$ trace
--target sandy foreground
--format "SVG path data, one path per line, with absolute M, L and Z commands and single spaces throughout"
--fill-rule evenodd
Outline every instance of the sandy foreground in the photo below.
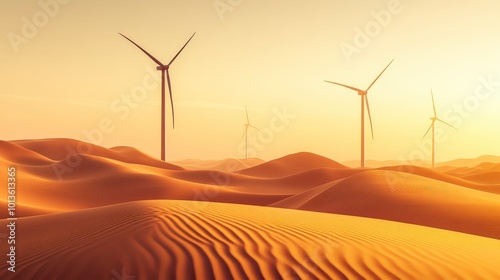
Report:
M 67 213 L 23 218 L 18 221 L 21 228 L 19 235 L 17 279 L 112 279 L 115 274 L 133 276 L 139 279 L 497 279 L 500 275 L 498 268 L 500 257 L 500 241 L 487 238 L 431 228 L 367 218 L 263 207 L 215 203 L 203 203 L 184 201 L 157 201 L 133 202 Z M 0 265 L 1 279 L 11 279 L 11 273 L 6 272 L 6 264 Z

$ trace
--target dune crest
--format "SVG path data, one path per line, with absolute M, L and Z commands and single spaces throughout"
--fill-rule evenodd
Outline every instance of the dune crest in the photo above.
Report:
M 249 158 L 245 159 L 234 159 L 212 160 L 198 160 L 190 159 L 192 160 L 174 161 L 170 163 L 180 166 L 189 170 L 209 170 L 225 172 L 234 172 L 249 168 L 258 165 L 265 163 L 265 161 L 261 159 L 257 158 Z
M 246 169 L 240 171 L 239 173 L 244 175 L 273 178 L 283 177 L 318 168 L 322 168 L 326 167 L 330 168 L 345 169 L 347 167 L 335 161 L 325 157 L 310 153 L 304 152 L 289 155 Z
M 21 140 L 11 141 L 12 144 L 17 145 L 38 154 L 55 162 L 65 161 L 69 158 L 85 155 L 89 155 L 120 161 L 127 163 L 139 164 L 174 170 L 181 170 L 182 168 L 156 159 L 144 154 L 136 149 L 128 147 L 117 147 L 109 149 L 93 144 L 71 139 L 54 138 L 56 139 L 28 140 Z

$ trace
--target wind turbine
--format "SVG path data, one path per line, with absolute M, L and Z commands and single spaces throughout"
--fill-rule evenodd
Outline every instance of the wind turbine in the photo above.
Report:
M 392 63 L 395 60 L 393 59 L 375 79 L 366 90 L 364 90 L 354 87 L 343 84 L 338 83 L 325 80 L 325 82 L 345 87 L 352 90 L 357 92 L 361 97 L 361 167 L 365 167 L 365 130 L 364 126 L 365 102 L 369 118 L 370 124 L 371 129 L 372 139 L 374 138 L 372 121 L 369 104 L 367 96 L 368 92 L 381 76 Z
M 437 116 L 435 104 L 432 90 L 431 89 L 431 94 L 433 106 L 434 116 L 430 118 L 432 122 L 429 128 L 423 137 L 424 139 L 429 132 L 432 128 L 432 168 L 435 168 L 435 122 L 438 121 L 447 125 L 455 129 L 457 129 L 455 127 L 448 123 L 438 118 Z
M 162 79 L 161 113 L 161 160 L 165 161 L 166 156 L 165 141 L 165 77 L 168 83 L 170 99 L 172 116 L 172 120 L 173 128 L 175 128 L 175 117 L 173 100 L 172 93 L 171 82 L 169 73 L 169 69 L 172 64 L 192 39 L 196 33 L 194 33 L 168 64 L 164 64 L 160 61 L 154 57 L 144 49 L 133 41 L 121 33 L 118 33 L 133 44 L 141 50 L 151 59 L 158 65 L 156 69 L 161 72 Z
M 248 112 L 246 105 L 245 107 L 247 122 L 243 125 L 245 126 L 245 130 L 243 135 L 242 138 L 244 137 L 246 138 L 246 142 L 245 159 L 249 158 L 248 157 L 248 132 L 249 128 L 253 128 L 260 132 L 261 132 L 261 130 L 254 126 L 250 124 Z

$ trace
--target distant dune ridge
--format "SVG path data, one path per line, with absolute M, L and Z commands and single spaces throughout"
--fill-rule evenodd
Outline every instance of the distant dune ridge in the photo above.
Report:
M 292 154 L 275 160 L 273 160 L 241 171 L 238 173 L 252 176 L 277 178 L 278 177 L 282 177 L 294 174 L 319 168 L 333 168 L 342 169 L 347 167 L 326 157 L 324 157 L 310 153 L 301 152 L 303 153 Z
M 500 163 L 500 156 L 484 155 L 479 157 L 471 159 L 459 159 L 448 161 L 440 162 L 436 162 L 436 167 L 445 169 L 450 168 L 465 167 L 472 168 L 484 163 Z M 432 162 L 426 162 L 416 161 L 410 162 L 406 161 L 388 160 L 383 161 L 373 160 L 367 160 L 366 163 L 367 167 L 376 168 L 390 166 L 410 164 L 416 165 L 424 167 L 430 167 Z M 359 160 L 351 160 L 343 162 L 346 166 L 355 167 L 359 165 Z
M 183 169 L 181 167 L 166 163 L 146 155 L 134 148 L 128 147 L 117 147 L 108 149 L 92 144 L 71 139 L 45 139 L 43 140 L 24 140 L 12 141 L 12 143 L 55 161 L 62 161 L 75 154 L 79 155 L 83 154 L 97 156 L 104 158 L 121 161 L 128 163 L 135 163 L 169 169 Z
M 498 267 L 500 256 L 500 164 L 493 161 L 475 162 L 472 166 L 442 166 L 433 170 L 412 166 L 386 166 L 373 169 L 350 168 L 333 160 L 310 153 L 297 153 L 267 162 L 258 159 L 209 161 L 187 160 L 175 164 L 162 162 L 133 148 L 125 147 L 106 148 L 69 139 L 0 141 L 0 164 L 5 167 L 16 166 L 18 183 L 17 214 L 19 218 L 18 271 L 15 275 L 6 272 L 6 262 L 0 262 L 0 279 L 115 279 L 124 273 L 139 279 L 499 279 Z M 7 213 L 7 193 L 0 194 L 0 228 L 5 228 Z M 0 253 L 5 256 L 7 249 L 0 236 Z M 490 161 L 495 157 L 481 157 Z
M 213 160 L 192 160 L 175 161 L 171 163 L 185 168 L 191 170 L 212 170 L 226 172 L 234 172 L 251 167 L 265 163 L 265 161 L 261 159 L 255 158 L 249 158 L 245 159 L 235 159 Z

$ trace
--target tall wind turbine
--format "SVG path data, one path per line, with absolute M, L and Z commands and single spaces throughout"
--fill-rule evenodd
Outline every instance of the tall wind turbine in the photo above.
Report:
M 368 92 L 381 76 L 392 63 L 394 61 L 393 59 L 375 79 L 366 90 L 363 90 L 358 88 L 335 82 L 327 81 L 324 82 L 330 83 L 344 87 L 352 90 L 357 92 L 361 97 L 361 167 L 365 167 L 365 130 L 364 125 L 365 103 L 367 110 L 368 114 L 370 123 L 372 138 L 374 138 L 372 121 L 369 104 L 367 96 Z
M 435 125 L 436 121 L 438 121 L 447 125 L 455 129 L 457 129 L 455 127 L 448 123 L 438 118 L 437 116 L 435 104 L 432 90 L 431 89 L 431 94 L 433 106 L 434 116 L 430 118 L 432 122 L 429 128 L 423 137 L 424 139 L 429 132 L 432 128 L 432 168 L 435 168 Z
M 249 158 L 248 157 L 248 132 L 249 128 L 253 128 L 260 132 L 261 132 L 261 130 L 251 124 L 250 123 L 247 107 L 245 106 L 246 115 L 247 121 L 244 125 L 245 126 L 245 130 L 243 135 L 242 138 L 244 137 L 246 138 L 246 142 L 245 159 Z
M 144 49 L 133 41 L 124 35 L 120 33 L 118 33 L 133 44 L 141 50 L 151 59 L 158 65 L 156 69 L 161 72 L 162 80 L 162 85 L 161 92 L 162 96 L 161 101 L 161 160 L 165 161 L 166 156 L 165 141 L 165 77 L 168 83 L 170 99 L 172 116 L 172 120 L 173 128 L 175 128 L 175 120 L 174 107 L 172 93 L 171 82 L 169 73 L 169 69 L 172 64 L 192 39 L 196 33 L 194 33 L 168 64 L 164 64 L 160 61 L 154 57 Z

